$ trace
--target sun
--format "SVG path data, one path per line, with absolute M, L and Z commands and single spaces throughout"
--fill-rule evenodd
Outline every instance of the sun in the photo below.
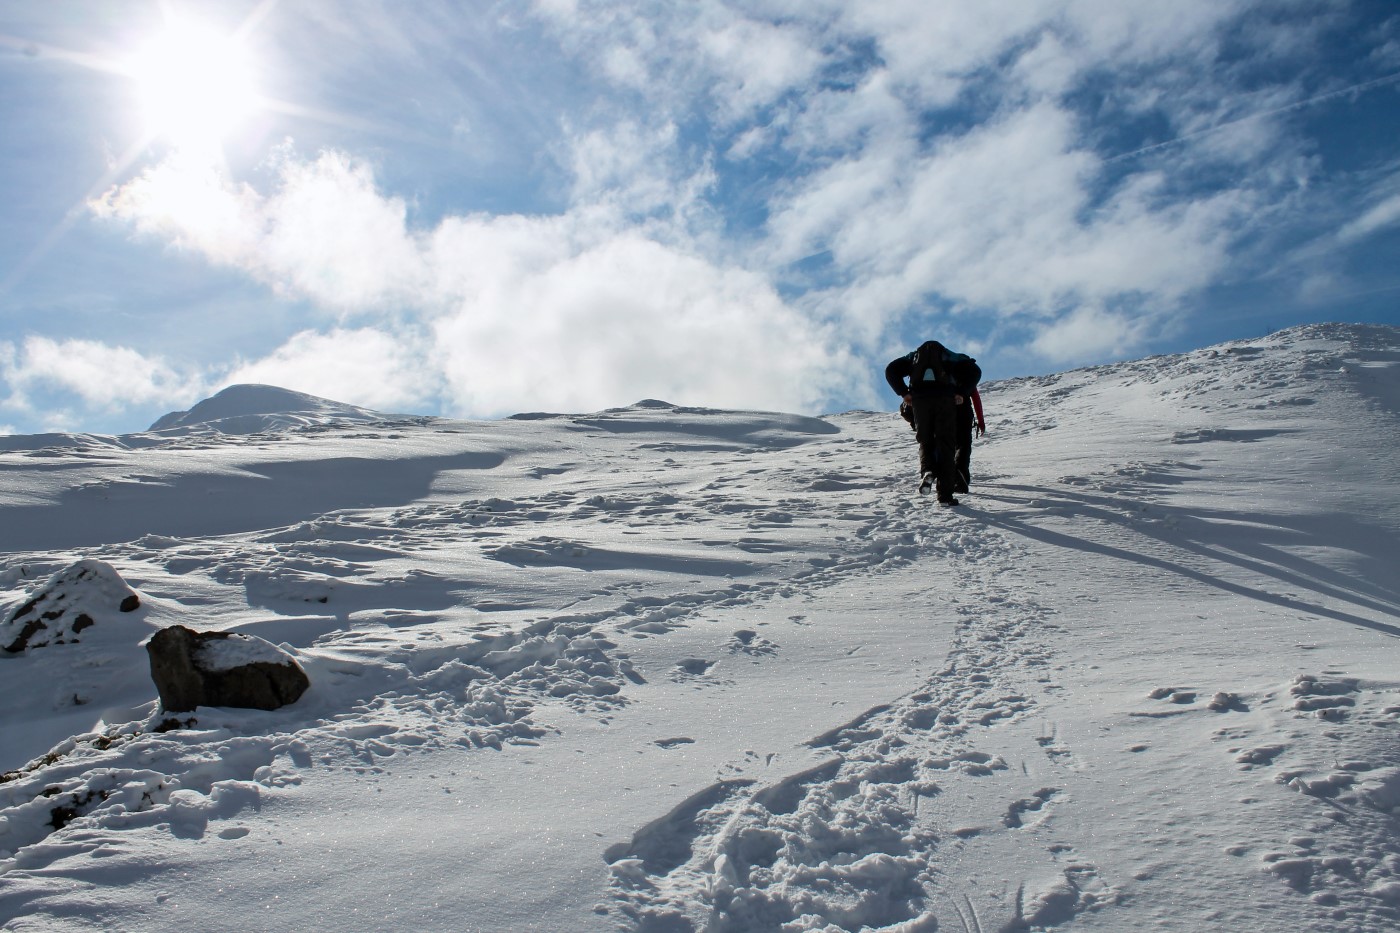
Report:
M 256 86 L 254 65 L 241 42 L 203 25 L 190 22 L 171 22 L 128 60 L 126 70 L 135 83 L 138 100 L 146 122 L 147 133 L 181 147 L 216 145 L 243 121 L 262 106 Z

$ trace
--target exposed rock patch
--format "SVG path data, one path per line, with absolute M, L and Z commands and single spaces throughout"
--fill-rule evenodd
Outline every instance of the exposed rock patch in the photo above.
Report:
M 190 711 L 199 706 L 231 707 L 272 710 L 295 702 L 309 686 L 309 679 L 297 661 L 287 652 L 263 639 L 241 633 L 199 632 L 177 625 L 160 630 L 147 644 L 152 676 L 158 690 L 163 708 L 170 712 Z
M 110 565 L 94 558 L 78 562 L 53 575 L 41 589 L 0 623 L 0 646 L 6 653 L 17 654 L 34 648 L 80 642 L 79 635 L 107 615 L 132 612 L 141 606 L 139 597 Z

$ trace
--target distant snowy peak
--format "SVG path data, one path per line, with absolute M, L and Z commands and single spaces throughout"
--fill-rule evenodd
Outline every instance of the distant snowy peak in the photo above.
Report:
M 200 402 L 187 411 L 172 412 L 158 419 L 148 430 L 152 432 L 178 432 L 182 430 L 208 430 L 226 434 L 249 434 L 295 427 L 336 423 L 374 423 L 403 418 L 274 386 L 249 384 L 239 384 L 225 388 L 213 396 Z

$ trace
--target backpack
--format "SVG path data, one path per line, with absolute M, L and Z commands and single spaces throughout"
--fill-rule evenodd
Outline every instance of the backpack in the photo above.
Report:
M 981 370 L 974 359 L 964 354 L 951 351 L 937 341 L 930 340 L 925 342 L 909 356 L 911 363 L 910 383 L 911 391 L 917 386 L 938 383 L 955 386 L 965 390 L 975 389 L 981 378 Z
M 921 386 L 936 383 L 950 383 L 951 379 L 944 361 L 948 355 L 947 349 L 937 341 L 930 340 L 925 342 L 908 357 L 911 363 L 910 380 L 910 390 L 914 391 Z
M 959 386 L 970 391 L 976 388 L 981 378 L 981 370 L 974 359 L 961 354 L 951 354 L 954 358 L 948 365 L 948 369 L 954 382 Z

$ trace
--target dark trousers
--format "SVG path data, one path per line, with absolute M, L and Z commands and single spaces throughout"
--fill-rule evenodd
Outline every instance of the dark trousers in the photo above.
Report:
M 951 396 L 914 396 L 913 401 L 915 431 L 920 451 L 920 473 L 934 473 L 938 499 L 950 499 L 957 487 L 956 463 L 958 407 Z
M 967 492 L 970 481 L 970 455 L 973 437 L 973 423 L 974 419 L 973 408 L 969 400 L 965 399 L 963 404 L 956 407 L 957 418 L 956 433 L 956 454 L 955 458 L 956 476 L 956 488 L 958 492 Z

